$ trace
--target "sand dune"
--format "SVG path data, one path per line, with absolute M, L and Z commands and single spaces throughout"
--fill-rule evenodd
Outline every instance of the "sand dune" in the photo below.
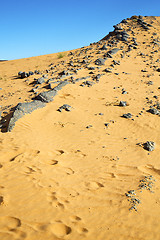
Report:
M 138 17 L 134 16 L 115 26 L 115 30 L 98 42 L 82 48 L 62 53 L 61 59 L 59 54 L 53 54 L 17 60 L 0 62 L 1 104 L 2 117 L 1 122 L 0 147 L 0 240 L 43 240 L 60 240 L 64 239 L 73 240 L 109 240 L 113 239 L 124 240 L 145 240 L 160 239 L 160 165 L 159 110 L 160 46 L 160 17 Z M 16 118 L 13 118 L 17 104 L 34 101 L 42 101 L 39 96 L 52 94 L 55 89 L 56 95 L 47 102 L 45 107 L 37 109 L 28 114 L 24 114 L 18 109 L 16 113 Z M 19 71 L 27 73 L 32 70 L 34 74 L 21 78 L 17 75 Z M 9 133 L 9 123 L 14 120 L 14 125 Z M 68 84 L 59 89 L 58 84 L 65 82 Z M 127 113 L 131 113 L 131 117 L 125 118 Z M 42 83 L 37 82 L 43 76 Z M 144 145 L 148 140 L 150 145 Z M 115 53 L 111 51 L 116 48 Z

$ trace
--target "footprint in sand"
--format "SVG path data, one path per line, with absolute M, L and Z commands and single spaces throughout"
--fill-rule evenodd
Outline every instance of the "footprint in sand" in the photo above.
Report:
M 71 216 L 70 219 L 73 223 L 76 222 L 81 221 L 81 218 L 77 216 L 73 215 L 75 216 Z
M 88 233 L 88 229 L 83 227 L 79 227 L 78 229 L 77 227 L 77 231 L 81 234 L 85 234 Z
M 62 201 L 60 200 L 59 202 L 59 198 L 55 195 L 57 195 L 56 192 L 52 192 L 49 196 L 48 198 L 49 202 L 53 207 L 58 208 L 62 210 L 66 207 L 63 205 L 68 203 L 68 201 L 64 201 L 66 200 Z
M 38 150 L 29 150 L 31 151 L 27 151 L 23 153 L 21 153 L 15 156 L 10 159 L 10 162 L 15 161 L 20 163 L 25 162 L 26 162 L 27 159 L 27 162 L 32 162 L 32 159 L 38 158 L 36 157 L 39 155 L 40 151 Z
M 21 222 L 20 219 L 14 217 L 6 216 L 4 217 L 0 217 L 0 230 L 7 231 L 11 231 L 21 226 Z
M 5 239 L 8 240 L 8 239 L 10 240 L 15 239 L 13 240 L 18 239 L 23 239 L 27 237 L 27 234 L 19 229 L 21 227 L 21 223 L 20 219 L 14 217 L 8 216 L 3 216 L 5 217 L 0 217 L 0 239 L 5 240 Z
M 92 181 L 94 182 L 89 182 L 85 183 L 85 185 L 88 189 L 89 190 L 94 190 L 104 187 L 104 185 L 98 182 L 96 182 Z
M 57 160 L 50 160 L 49 164 L 51 165 L 55 165 L 59 163 L 58 162 Z
M 70 234 L 72 230 L 70 227 L 60 222 L 56 222 L 58 223 L 54 223 L 49 226 L 49 228 L 53 234 L 57 237 L 65 237 L 65 236 Z
M 3 240 L 15 240 L 15 238 L 13 234 L 13 233 L 0 232 L 0 239 Z
M 67 175 L 71 175 L 75 173 L 74 172 L 71 168 L 64 168 L 64 170 Z
M 2 196 L 0 196 L 0 205 L 3 205 L 4 203 L 4 197 Z
M 73 95 L 69 94 L 63 94 L 58 96 L 61 98 L 68 99 L 75 99 L 75 97 Z
M 57 155 L 60 155 L 65 154 L 68 153 L 63 150 L 56 150 Z
M 84 225 L 81 221 L 83 220 L 81 218 L 75 215 L 73 216 L 71 216 L 70 219 L 71 221 L 74 225 L 76 229 L 79 234 L 83 235 L 87 233 L 88 233 L 88 229 L 83 226 Z

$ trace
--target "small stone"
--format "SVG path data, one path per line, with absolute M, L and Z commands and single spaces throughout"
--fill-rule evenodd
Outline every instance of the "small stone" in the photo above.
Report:
M 107 73 L 112 73 L 112 68 L 106 68 L 104 71 Z
M 104 124 L 107 128 L 109 125 L 109 123 L 104 123 Z
M 125 101 L 120 101 L 119 106 L 125 107 L 126 105 L 127 107 L 127 102 Z
M 23 78 L 21 79 L 28 77 L 28 74 L 25 72 L 20 71 L 18 74 L 18 77 Z
M 155 143 L 152 141 L 148 141 L 142 145 L 145 147 L 143 148 L 149 151 L 153 151 L 155 148 Z
M 97 65 L 104 65 L 105 61 L 105 59 L 100 58 L 96 60 L 95 63 Z
M 70 105 L 66 104 L 62 105 L 57 111 L 62 112 L 63 108 L 65 111 L 71 111 L 72 107 Z
M 86 129 L 93 127 L 92 125 L 89 125 L 85 127 L 88 128 Z
M 101 49 L 102 50 L 107 50 L 107 48 L 106 44 L 104 44 Z
M 158 115 L 160 114 L 160 112 L 155 108 L 151 108 L 147 111 L 150 112 L 151 114 Z
M 128 118 L 126 119 L 132 118 L 132 114 L 130 113 L 126 113 L 128 114 L 123 114 L 122 117 L 124 118 Z
M 147 84 L 149 85 L 153 85 L 153 81 L 148 81 Z

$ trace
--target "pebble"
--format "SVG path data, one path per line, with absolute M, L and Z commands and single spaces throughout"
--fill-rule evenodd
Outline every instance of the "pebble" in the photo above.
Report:
M 132 118 L 132 114 L 130 113 L 126 113 L 128 114 L 123 114 L 122 117 L 124 118 L 128 118 L 126 119 Z
M 85 127 L 88 128 L 86 129 L 93 127 L 92 125 L 89 125 Z
M 95 61 L 96 66 L 97 65 L 104 65 L 105 63 L 105 59 L 99 58 Z
M 107 73 L 112 73 L 112 68 L 106 68 L 104 71 Z
M 104 124 L 107 128 L 109 125 L 109 123 L 104 123 Z
M 63 108 L 65 111 L 71 111 L 72 107 L 70 105 L 66 104 L 65 104 L 60 107 L 59 108 L 57 111 L 62 112 Z

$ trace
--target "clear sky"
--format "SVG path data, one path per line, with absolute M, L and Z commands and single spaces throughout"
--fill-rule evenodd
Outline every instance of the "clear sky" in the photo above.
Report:
M 88 45 L 99 40 L 105 36 L 108 32 L 113 30 L 113 25 L 118 23 L 123 19 L 133 15 L 154 16 L 160 16 L 160 0 L 113 0 L 0 0 L 0 59 L 5 59 L 9 60 L 59 52 L 73 49 Z

